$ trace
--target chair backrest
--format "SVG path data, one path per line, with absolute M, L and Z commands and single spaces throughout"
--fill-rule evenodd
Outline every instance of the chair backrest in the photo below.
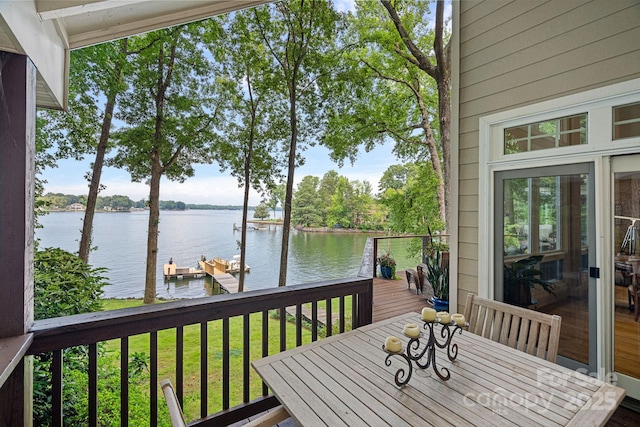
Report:
M 426 274 L 427 264 L 421 263 L 416 266 L 417 278 L 421 291 L 422 295 L 428 300 L 434 296 L 434 292 L 432 284 L 426 279 Z
M 161 381 L 161 386 L 169 411 L 171 422 L 173 427 L 186 427 L 187 425 L 184 415 L 171 381 L 169 379 L 165 379 Z
M 555 363 L 557 357 L 561 323 L 561 317 L 557 315 L 552 315 L 476 296 L 468 293 L 464 314 L 465 318 L 469 324 L 469 331 L 478 335 L 509 346 Z

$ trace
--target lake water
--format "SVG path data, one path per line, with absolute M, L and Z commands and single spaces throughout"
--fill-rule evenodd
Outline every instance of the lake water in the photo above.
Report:
M 239 226 L 242 220 L 242 211 L 191 210 L 187 211 L 161 211 L 158 254 L 157 291 L 158 298 L 195 298 L 217 293 L 210 278 L 204 278 L 164 281 L 163 266 L 170 258 L 180 267 L 198 267 L 197 262 L 203 254 L 208 259 L 216 257 L 230 259 L 239 252 L 237 241 L 241 239 L 241 232 L 232 230 L 234 223 Z M 93 246 L 98 248 L 91 253 L 89 263 L 95 267 L 106 267 L 110 285 L 104 288 L 104 296 L 108 298 L 142 298 L 144 290 L 148 217 L 148 211 L 125 213 L 95 213 Z M 289 285 L 356 276 L 359 270 L 363 251 L 368 235 L 361 233 L 311 233 L 292 230 L 290 236 L 287 281 Z M 276 287 L 278 283 L 282 227 L 271 226 L 269 230 L 247 231 L 246 261 L 251 270 L 245 277 L 245 286 L 252 290 Z M 70 252 L 77 253 L 82 226 L 83 212 L 53 212 L 38 219 L 43 228 L 36 230 L 36 236 L 40 241 L 40 248 L 59 247 Z

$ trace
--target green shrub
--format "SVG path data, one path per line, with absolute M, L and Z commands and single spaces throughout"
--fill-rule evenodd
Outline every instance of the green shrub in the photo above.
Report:
M 82 262 L 77 256 L 58 248 L 48 248 L 34 253 L 34 316 L 36 320 L 99 311 L 101 307 L 100 300 L 103 285 L 108 284 L 102 274 L 106 269 L 94 268 Z M 63 355 L 63 377 L 64 381 L 63 394 L 65 425 L 86 425 L 88 387 L 87 382 L 88 360 L 87 347 L 81 346 L 64 350 Z M 47 353 L 34 356 L 34 425 L 47 426 L 52 424 L 51 383 L 50 367 L 51 363 L 51 353 Z

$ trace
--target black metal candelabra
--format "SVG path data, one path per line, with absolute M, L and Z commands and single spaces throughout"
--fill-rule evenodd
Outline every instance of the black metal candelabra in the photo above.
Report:
M 453 337 L 456 332 L 462 334 L 462 329 L 468 327 L 468 322 L 461 325 L 453 321 L 447 324 L 443 324 L 440 333 L 442 341 L 439 341 L 434 330 L 434 324 L 440 323 L 438 318 L 433 322 L 425 321 L 423 328 L 426 332 L 421 332 L 418 337 L 412 337 L 408 343 L 405 351 L 391 352 L 383 345 L 383 348 L 388 354 L 385 359 L 385 365 L 390 367 L 392 357 L 397 356 L 402 357 L 408 363 L 408 372 L 403 368 L 398 369 L 395 375 L 395 384 L 400 387 L 407 384 L 411 378 L 413 371 L 413 361 L 420 369 L 427 369 L 431 366 L 436 374 L 441 380 L 446 381 L 450 378 L 450 371 L 444 367 L 438 368 L 436 364 L 436 348 L 446 349 L 448 359 L 453 362 L 456 358 L 458 353 L 458 345 L 452 342 Z M 426 344 L 421 350 L 421 337 L 426 333 Z

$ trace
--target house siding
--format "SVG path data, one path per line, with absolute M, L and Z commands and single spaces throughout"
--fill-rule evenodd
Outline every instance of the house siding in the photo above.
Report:
M 478 292 L 478 203 L 488 203 L 478 197 L 478 180 L 480 151 L 478 144 L 479 119 L 487 115 L 640 77 L 640 0 L 587 1 L 583 0 L 543 1 L 524 1 L 481 0 L 477 1 L 460 1 L 459 6 L 460 14 L 454 18 L 454 25 L 459 25 L 459 74 L 454 77 L 454 87 L 458 87 L 459 110 L 457 119 L 458 167 L 457 175 L 458 193 L 458 301 L 464 301 L 467 292 Z

